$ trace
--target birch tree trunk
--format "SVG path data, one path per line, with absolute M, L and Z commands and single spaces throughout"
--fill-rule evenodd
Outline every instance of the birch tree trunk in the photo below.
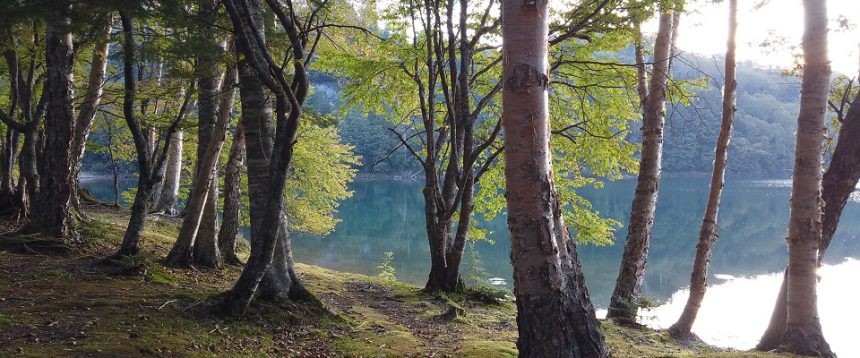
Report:
M 539 1 L 525 4 L 518 0 L 502 0 L 503 65 L 503 90 L 502 115 L 505 134 L 505 169 L 508 224 L 511 234 L 511 259 L 513 264 L 519 338 L 517 344 L 521 357 L 608 357 L 598 322 L 586 288 L 575 245 L 562 216 L 561 208 L 554 184 L 549 144 L 547 39 L 548 3 Z
M 204 159 L 204 153 L 209 143 L 215 135 L 218 112 L 218 94 L 220 90 L 218 60 L 210 54 L 197 55 L 199 99 L 198 106 L 199 124 L 198 131 L 197 172 L 201 168 L 200 164 Z M 220 267 L 222 263 L 221 256 L 218 250 L 217 239 L 218 230 L 217 223 L 218 184 L 217 177 L 210 171 L 208 177 L 200 177 L 209 181 L 207 195 L 202 208 L 203 214 L 195 238 L 191 239 L 193 254 L 192 259 L 193 263 L 207 267 Z M 205 41 L 210 49 L 218 48 L 214 33 L 214 29 L 211 25 L 215 21 L 217 6 L 217 1 L 211 0 L 199 0 L 199 16 L 201 24 L 201 40 Z M 188 207 L 185 215 L 197 215 L 190 212 Z M 194 186 L 201 185 L 195 182 L 198 177 L 196 175 Z M 191 194 L 192 199 L 195 194 Z
M 78 109 L 74 130 L 74 144 L 72 157 L 74 161 L 72 176 L 74 180 L 72 196 L 73 206 L 82 218 L 88 218 L 80 205 L 78 192 L 80 185 L 79 179 L 82 162 L 93 121 L 102 96 L 108 60 L 110 33 L 112 25 L 112 13 L 103 17 L 103 22 L 92 50 L 92 57 L 86 92 L 82 102 Z
M 208 193 L 217 189 L 211 186 L 220 155 L 221 149 L 225 140 L 227 127 L 231 117 L 237 72 L 234 68 L 229 70 L 225 82 L 225 88 L 231 88 L 222 95 L 217 121 L 214 127 L 198 166 L 190 199 L 187 206 L 187 213 L 183 222 L 177 241 L 167 256 L 166 261 L 169 265 L 180 266 L 198 264 L 208 267 L 218 267 L 222 265 L 220 254 L 217 247 L 213 247 L 209 245 L 217 245 L 216 239 L 203 237 L 210 232 L 202 232 L 206 204 L 213 197 Z
M 821 175 L 822 149 L 825 132 L 824 117 L 827 106 L 831 71 L 827 51 L 827 19 L 826 2 L 817 0 L 804 0 L 805 27 L 802 45 L 804 60 L 800 110 L 798 118 L 797 138 L 790 209 L 788 242 L 789 254 L 787 292 L 787 324 L 780 348 L 796 354 L 809 355 L 834 356 L 822 334 L 817 308 L 817 276 L 818 256 L 822 233 L 822 201 Z
M 723 89 L 722 120 L 715 150 L 715 157 L 707 204 L 702 223 L 691 275 L 690 288 L 690 294 L 680 317 L 668 330 L 673 337 L 684 339 L 690 338 L 691 331 L 706 291 L 708 268 L 713 246 L 718 238 L 718 215 L 721 192 L 724 185 L 724 179 L 727 163 L 728 148 L 732 133 L 733 120 L 736 109 L 736 76 L 735 43 L 737 24 L 737 0 L 729 0 L 729 26 L 725 64 L 725 84 Z
M 173 134 L 168 152 L 168 159 L 165 165 L 165 175 L 160 193 L 152 209 L 153 212 L 160 212 L 170 216 L 178 214 L 177 205 L 181 176 L 183 143 L 183 131 L 178 131 Z
M 4 197 L 10 207 L 13 205 L 15 194 L 15 181 L 13 175 L 13 171 L 17 158 L 18 141 L 20 137 L 19 133 L 9 126 L 5 126 L 5 130 L 3 134 L 3 144 L 1 152 L 3 158 L 0 158 L 0 196 Z
M 841 217 L 842 211 L 850 196 L 854 191 L 860 177 L 860 141 L 854 140 L 860 136 L 860 93 L 854 99 L 842 123 L 839 133 L 839 138 L 830 161 L 830 165 L 824 174 L 822 182 L 822 196 L 824 203 L 821 242 L 818 251 L 818 266 L 822 264 L 824 255 L 837 229 Z M 788 279 L 787 273 L 783 275 L 783 280 L 768 327 L 755 349 L 766 351 L 777 349 L 786 331 L 787 321 L 787 289 Z
M 673 25 L 673 9 L 662 7 L 654 52 L 654 64 L 648 92 L 644 107 L 642 133 L 643 139 L 636 190 L 633 199 L 630 219 L 622 263 L 608 310 L 607 317 L 623 322 L 635 322 L 638 310 L 638 298 L 644 277 L 652 227 L 656 207 L 661 170 L 664 119 L 669 63 L 671 56 L 671 37 Z

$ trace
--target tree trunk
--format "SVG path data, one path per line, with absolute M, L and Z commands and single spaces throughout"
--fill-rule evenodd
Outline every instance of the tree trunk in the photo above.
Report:
M 222 263 L 216 238 L 204 236 L 211 233 L 201 231 L 206 217 L 206 207 L 208 202 L 215 200 L 210 193 L 217 190 L 211 185 L 216 182 L 215 172 L 225 138 L 227 127 L 231 118 L 237 72 L 235 68 L 228 70 L 224 88 L 231 88 L 223 94 L 219 108 L 218 119 L 207 141 L 207 145 L 199 162 L 190 201 L 187 206 L 187 212 L 177 240 L 166 259 L 168 264 L 181 266 L 196 264 L 208 267 L 220 267 Z
M 672 9 L 661 8 L 661 14 L 654 52 L 654 64 L 648 94 L 645 101 L 642 131 L 643 139 L 637 184 L 633 200 L 624 253 L 619 273 L 608 311 L 607 317 L 623 322 L 635 322 L 638 309 L 638 297 L 644 277 L 652 224 L 656 207 L 661 170 L 661 165 L 664 119 L 664 108 L 666 96 L 668 76 L 668 63 L 671 56 L 671 38 L 673 18 Z
M 800 109 L 796 134 L 797 139 L 790 211 L 788 244 L 789 250 L 787 293 L 787 313 L 786 330 L 782 339 L 781 349 L 797 354 L 834 356 L 822 334 L 817 308 L 817 263 L 822 234 L 822 214 L 821 177 L 822 149 L 825 131 L 824 118 L 827 106 L 830 78 L 830 68 L 827 50 L 827 14 L 825 1 L 804 0 L 805 28 L 803 43 L 804 62 Z
M 141 172 L 138 177 L 138 182 L 137 189 L 131 209 L 129 223 L 123 237 L 123 242 L 117 255 L 124 256 L 131 256 L 139 253 L 139 242 L 140 236 L 144 228 L 150 202 L 152 189 L 152 185 L 147 175 Z
M 120 188 L 119 187 L 119 170 L 117 161 L 114 154 L 113 145 L 113 129 L 111 124 L 109 120 L 105 117 L 105 127 L 107 131 L 107 150 L 112 169 L 113 182 L 114 196 L 114 205 L 119 207 Z
M 38 133 L 37 129 L 38 125 L 34 125 L 24 133 L 24 142 L 22 143 L 21 154 L 19 162 L 20 175 L 19 180 L 18 196 L 17 200 L 21 206 L 21 214 L 25 217 L 30 217 L 31 207 L 32 202 L 38 196 L 40 179 L 37 160 Z
M 40 170 L 39 193 L 35 198 L 35 206 L 31 212 L 30 229 L 47 235 L 66 238 L 74 243 L 80 239 L 74 227 L 74 220 L 70 210 L 72 190 L 76 179 L 72 176 L 75 159 L 73 151 L 75 122 L 74 109 L 74 83 L 73 79 L 74 59 L 74 52 L 71 33 L 68 32 L 70 20 L 59 15 L 47 25 L 46 48 L 46 60 L 47 80 L 45 86 L 47 93 L 47 111 L 43 151 L 50 154 L 50 160 L 41 161 Z
M 3 197 L 8 208 L 14 206 L 15 190 L 15 182 L 13 174 L 14 169 L 18 154 L 18 141 L 20 137 L 19 133 L 7 125 L 3 137 L 2 156 L 0 159 L 0 197 Z
M 139 254 L 139 247 L 140 235 L 144 227 L 149 206 L 152 187 L 150 180 L 151 168 L 151 161 L 150 150 L 152 146 L 149 139 L 144 134 L 136 118 L 134 106 L 137 85 L 133 67 L 136 62 L 135 57 L 135 49 L 133 21 L 127 14 L 120 12 L 123 31 L 124 92 L 123 103 L 123 114 L 134 140 L 138 164 L 138 178 L 137 191 L 131 209 L 130 219 L 126 229 L 120 249 L 116 255 L 121 256 L 129 256 Z
M 124 82 L 123 115 L 131 133 L 134 142 L 138 165 L 138 180 L 137 191 L 131 209 L 131 214 L 120 250 L 113 256 L 127 256 L 137 254 L 139 250 L 140 235 L 143 230 L 152 199 L 154 183 L 162 181 L 161 169 L 167 160 L 167 154 L 173 134 L 176 130 L 180 121 L 184 119 L 190 98 L 190 92 L 185 97 L 178 114 L 164 134 L 164 146 L 159 150 L 157 142 L 153 140 L 152 135 L 147 135 L 141 125 L 136 115 L 135 104 L 137 83 L 134 74 L 134 66 L 136 62 L 133 20 L 127 13 L 120 11 L 123 33 L 123 74 Z
M 860 93 L 855 98 L 842 123 L 839 134 L 839 139 L 835 148 L 828 168 L 823 177 L 822 184 L 822 195 L 824 203 L 821 243 L 818 252 L 818 266 L 822 263 L 824 255 L 837 229 L 841 216 L 842 211 L 850 196 L 854 191 L 860 177 L 860 143 L 854 138 L 860 138 L 860 104 Z M 787 300 L 787 278 L 784 274 L 782 285 L 768 327 L 757 345 L 756 349 L 766 351 L 777 349 L 786 330 Z
M 230 0 L 223 1 L 234 27 L 238 46 L 245 58 L 240 64 L 244 69 L 241 77 L 246 81 L 251 74 L 248 65 L 253 66 L 258 81 L 240 84 L 243 108 L 247 110 L 246 99 L 260 106 L 246 116 L 243 110 L 242 123 L 246 131 L 246 147 L 248 162 L 249 194 L 251 207 L 251 254 L 238 280 L 225 299 L 222 307 L 225 312 L 231 314 L 241 314 L 257 295 L 266 298 L 299 297 L 298 292 L 305 293 L 293 269 L 286 226 L 284 198 L 286 182 L 303 103 L 307 96 L 309 86 L 304 66 L 306 55 L 298 33 L 296 18 L 285 13 L 277 1 L 266 0 L 269 7 L 276 16 L 289 37 L 294 58 L 292 83 L 288 83 L 280 67 L 273 61 L 260 32 L 262 20 L 257 1 L 241 2 L 238 7 Z M 277 130 L 273 130 L 273 123 L 265 114 L 265 103 L 261 82 L 274 92 L 276 101 Z M 246 98 L 245 88 L 250 89 L 250 98 Z M 285 282 L 290 282 L 289 286 L 280 285 Z M 272 155 L 265 156 L 266 151 Z
M 503 68 L 504 86 L 502 108 L 502 115 L 505 134 L 505 160 L 506 195 L 508 210 L 508 225 L 511 232 L 511 257 L 514 269 L 514 290 L 518 311 L 517 318 L 519 337 L 517 344 L 521 357 L 604 357 L 608 355 L 596 316 L 588 294 L 575 245 L 562 216 L 561 207 L 554 185 L 549 144 L 550 128 L 548 115 L 547 12 L 548 2 L 523 3 L 517 0 L 502 0 Z
M 221 87 L 219 81 L 221 75 L 218 66 L 218 59 L 210 53 L 197 55 L 197 76 L 199 91 L 198 113 L 199 117 L 197 159 L 197 171 L 199 171 L 207 145 L 215 135 L 218 112 L 218 100 Z M 202 208 L 202 216 L 196 238 L 192 240 L 193 260 L 195 264 L 207 267 L 220 267 L 222 262 L 217 242 L 218 228 L 217 224 L 218 208 L 218 177 L 211 172 L 205 179 L 209 181 L 209 189 L 206 193 L 207 197 Z M 217 44 L 213 27 L 218 3 L 213 0 L 199 0 L 199 15 L 201 40 L 205 42 L 209 48 L 217 48 Z M 186 207 L 186 215 L 196 215 L 189 211 Z M 192 185 L 197 186 L 196 177 Z
M 471 223 L 471 217 L 474 207 L 474 199 L 473 195 L 474 189 L 474 177 L 471 171 L 467 172 L 466 184 L 463 189 L 456 233 L 454 239 L 451 243 L 446 252 L 446 260 L 447 266 L 445 282 L 445 287 L 450 291 L 462 291 L 465 287 L 460 277 L 460 267 L 465 248 L 468 233 Z
M 242 265 L 241 261 L 236 255 L 235 249 L 236 243 L 239 238 L 241 199 L 241 176 L 244 154 L 244 149 L 245 143 L 243 127 L 240 122 L 236 129 L 227 163 L 225 169 L 224 188 L 223 219 L 220 227 L 218 243 L 219 243 L 219 248 L 225 263 L 229 265 Z
M 426 230 L 428 237 L 428 242 L 430 247 L 431 267 L 427 282 L 424 289 L 429 292 L 448 291 L 445 287 L 447 273 L 446 252 L 446 246 L 449 239 L 451 226 L 450 221 L 439 217 L 445 215 L 439 213 L 440 210 L 444 212 L 444 208 L 439 208 L 437 204 L 438 202 L 434 193 L 436 183 L 433 174 L 425 176 L 427 177 L 424 191 Z M 425 173 L 434 173 L 435 167 L 431 171 Z
M 712 254 L 712 248 L 718 237 L 718 215 L 721 192 L 723 187 L 727 161 L 728 148 L 731 138 L 733 121 L 735 110 L 736 80 L 735 41 L 737 25 L 737 0 L 729 0 L 729 29 L 725 62 L 725 80 L 722 109 L 722 120 L 715 150 L 715 157 L 710 186 L 708 200 L 701 227 L 699 240 L 691 274 L 690 293 L 682 314 L 676 323 L 669 328 L 670 335 L 677 338 L 689 338 L 693 324 L 697 315 L 706 291 L 709 262 Z
M 173 134 L 168 153 L 168 159 L 165 168 L 165 175 L 159 197 L 154 198 L 157 200 L 153 206 L 152 212 L 160 212 L 169 215 L 177 215 L 177 204 L 181 177 L 183 142 L 183 131 L 178 131 Z
M 101 99 L 107 66 L 109 50 L 109 38 L 112 25 L 111 21 L 112 15 L 105 15 L 101 28 L 92 51 L 92 57 L 86 92 L 78 111 L 74 129 L 74 136 L 72 176 L 74 180 L 72 196 L 73 206 L 81 217 L 88 218 L 81 207 L 77 191 L 80 186 L 80 174 L 81 166 L 92 124 L 94 118 Z

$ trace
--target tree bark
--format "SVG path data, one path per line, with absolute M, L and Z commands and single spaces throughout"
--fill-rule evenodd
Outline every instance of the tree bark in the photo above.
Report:
M 292 267 L 284 210 L 284 198 L 286 179 L 303 104 L 307 96 L 309 85 L 304 67 L 306 54 L 298 34 L 297 19 L 286 13 L 277 1 L 266 0 L 269 7 L 279 20 L 290 40 L 290 49 L 294 57 L 293 65 L 294 75 L 291 83 L 286 80 L 280 67 L 271 57 L 261 30 L 262 19 L 258 1 L 236 3 L 231 0 L 224 0 L 224 4 L 231 19 L 239 49 L 246 59 L 239 64 L 243 67 L 240 88 L 243 105 L 242 124 L 245 128 L 251 217 L 251 254 L 237 282 L 225 298 L 222 308 L 226 314 L 241 314 L 257 295 L 266 298 L 298 297 L 291 294 L 294 288 L 305 293 Z M 265 115 L 265 98 L 261 83 L 275 94 L 277 130 Z M 259 117 L 245 116 L 246 99 L 261 105 L 250 113 Z M 257 81 L 250 80 L 252 67 Z M 266 151 L 272 155 L 265 156 Z
M 825 131 L 824 118 L 827 106 L 831 71 L 827 51 L 827 14 L 825 1 L 804 0 L 805 24 L 803 43 L 804 62 L 800 109 L 796 134 L 795 160 L 790 211 L 788 243 L 789 253 L 787 292 L 787 308 L 786 329 L 779 349 L 802 355 L 834 356 L 823 336 L 818 315 L 816 294 L 818 257 L 822 234 L 822 214 L 821 177 L 822 149 Z
M 13 171 L 18 157 L 18 142 L 21 135 L 11 127 L 6 126 L 3 135 L 3 142 L 0 161 L 0 199 L 0 203 L 4 204 L 8 207 L 13 207 L 16 194 L 15 191 L 15 180 L 13 175 Z
M 619 273 L 608 310 L 607 317 L 623 322 L 635 322 L 638 309 L 638 298 L 644 277 L 652 227 L 657 200 L 661 169 L 664 116 L 664 111 L 669 73 L 668 67 L 671 56 L 671 37 L 673 21 L 673 11 L 662 6 L 654 53 L 654 64 L 644 108 L 642 132 L 643 139 L 636 189 L 633 200 L 624 253 Z
M 508 208 L 508 225 L 511 232 L 511 258 L 514 269 L 514 292 L 516 297 L 519 338 L 517 344 L 521 357 L 604 357 L 609 356 L 588 294 L 575 245 L 562 216 L 561 207 L 554 185 L 549 143 L 550 129 L 548 114 L 547 12 L 548 2 L 523 3 L 517 0 L 502 0 L 503 78 L 504 82 L 502 116 L 505 133 L 505 159 L 506 197 Z
M 74 107 L 74 82 L 73 78 L 74 54 L 72 35 L 68 31 L 70 20 L 62 15 L 56 15 L 47 25 L 46 48 L 46 60 L 47 80 L 44 88 L 47 93 L 47 113 L 44 134 L 44 152 L 50 153 L 50 160 L 41 161 L 40 166 L 39 192 L 34 199 L 34 205 L 29 226 L 31 230 L 52 236 L 65 238 L 72 242 L 80 241 L 75 228 L 75 223 L 70 210 L 72 192 L 75 181 L 73 170 L 75 160 L 73 151 L 75 122 Z
M 25 217 L 30 217 L 31 207 L 39 192 L 39 184 L 40 180 L 37 155 L 39 142 L 38 139 L 38 121 L 31 127 L 27 128 L 24 135 L 19 162 L 20 175 L 18 184 L 19 184 L 17 201 L 21 206 L 21 214 Z
M 242 265 L 241 260 L 237 257 L 235 249 L 236 243 L 239 238 L 241 200 L 241 178 L 244 155 L 245 138 L 243 127 L 240 123 L 236 128 L 228 160 L 225 168 L 224 181 L 223 218 L 219 233 L 219 248 L 225 263 L 229 265 Z
M 218 59 L 208 53 L 197 55 L 197 75 L 199 91 L 198 116 L 199 116 L 197 161 L 198 165 L 196 171 L 200 170 L 199 162 L 203 161 L 204 152 L 209 142 L 215 137 L 216 125 L 218 114 L 218 94 L 221 90 L 219 80 L 221 75 L 218 66 Z M 208 267 L 219 267 L 223 264 L 217 243 L 218 233 L 217 219 L 218 213 L 218 178 L 210 172 L 209 176 L 205 178 L 209 183 L 210 190 L 206 191 L 207 197 L 202 208 L 203 214 L 197 233 L 196 239 L 192 240 L 194 244 L 191 248 L 194 252 L 192 259 L 196 265 Z M 215 21 L 218 1 L 210 0 L 199 0 L 199 15 L 201 38 L 212 50 L 218 46 L 215 37 L 215 29 L 212 25 Z M 194 215 L 187 210 L 185 215 Z M 197 186 L 196 182 L 191 185 Z
M 429 39 L 426 48 L 414 48 L 423 52 L 424 71 L 403 69 L 415 83 L 421 106 L 423 158 L 409 148 L 423 166 L 425 175 L 424 200 L 426 228 L 431 258 L 431 266 L 425 290 L 431 292 L 461 292 L 465 287 L 460 277 L 460 267 L 473 212 L 474 186 L 486 168 L 500 153 L 500 149 L 483 159 L 485 165 L 476 165 L 479 158 L 496 141 L 500 123 L 488 138 L 476 139 L 474 133 L 475 121 L 485 106 L 501 89 L 500 83 L 483 94 L 484 98 L 477 98 L 470 84 L 477 74 L 472 64 L 472 53 L 484 32 L 471 33 L 457 30 L 454 23 L 461 28 L 475 26 L 486 29 L 495 27 L 486 23 L 486 17 L 479 23 L 469 23 L 468 0 L 459 0 L 459 9 L 454 8 L 456 0 L 445 1 L 444 22 L 438 1 L 425 0 L 422 14 L 415 12 L 412 16 L 423 16 L 423 37 Z M 447 107 L 443 126 L 438 126 L 436 105 Z M 402 135 L 398 134 L 404 145 L 409 145 Z M 440 89 L 444 102 L 438 101 Z
M 104 15 L 102 24 L 92 51 L 92 57 L 86 92 L 78 111 L 74 126 L 73 167 L 72 177 L 75 179 L 72 188 L 72 196 L 73 206 L 80 216 L 86 218 L 86 214 L 81 207 L 77 192 L 80 186 L 80 174 L 81 166 L 92 124 L 103 93 L 103 87 L 107 66 L 109 50 L 109 38 L 112 25 L 111 21 L 113 14 Z
M 164 144 L 159 151 L 158 142 L 145 133 L 136 115 L 135 105 L 137 81 L 134 75 L 134 66 L 136 62 L 133 19 L 127 13 L 120 11 L 123 33 L 123 74 L 124 82 L 123 115 L 131 133 L 134 142 L 138 165 L 138 178 L 137 191 L 131 209 L 130 219 L 120 249 L 114 256 L 128 256 L 138 254 L 139 248 L 140 236 L 144 228 L 147 213 L 151 204 L 154 184 L 162 180 L 162 168 L 167 160 L 167 154 L 173 134 L 177 129 L 178 125 L 186 115 L 191 91 L 186 94 L 178 114 L 164 134 Z
M 166 259 L 167 264 L 178 266 L 183 266 L 195 264 L 207 267 L 220 267 L 222 263 L 215 238 L 206 238 L 210 233 L 201 231 L 205 220 L 206 204 L 214 197 L 209 193 L 218 189 L 211 186 L 216 180 L 215 172 L 220 156 L 220 152 L 226 137 L 226 132 L 231 118 L 234 94 L 234 89 L 237 79 L 237 72 L 235 68 L 228 70 L 224 88 L 229 88 L 222 95 L 217 121 L 207 141 L 207 145 L 198 165 L 190 200 L 187 206 L 187 212 L 177 240 Z
M 690 294 L 680 317 L 669 329 L 670 334 L 676 338 L 689 338 L 694 323 L 706 291 L 708 268 L 713 246 L 718 238 L 718 215 L 721 192 L 724 185 L 724 179 L 727 163 L 728 146 L 731 138 L 734 115 L 736 110 L 736 78 L 735 41 L 737 25 L 737 0 L 729 0 L 729 26 L 725 64 L 725 84 L 723 89 L 722 120 L 715 150 L 715 157 L 710 186 L 708 200 L 702 223 L 691 275 L 690 288 Z
M 160 212 L 170 216 L 178 214 L 177 205 L 181 176 L 183 143 L 183 131 L 178 131 L 173 134 L 168 153 L 168 159 L 165 168 L 165 175 L 159 196 L 157 197 L 152 209 L 153 212 Z
M 822 196 L 824 203 L 821 243 L 818 252 L 818 266 L 822 264 L 824 255 L 837 229 L 841 216 L 842 211 L 850 196 L 854 191 L 860 177 L 860 143 L 853 138 L 860 138 L 860 104 L 860 93 L 854 99 L 852 104 L 843 120 L 839 133 L 839 139 L 835 148 L 828 168 L 823 177 L 822 184 Z M 788 278 L 784 274 L 782 285 L 777 297 L 777 301 L 768 326 L 756 348 L 763 351 L 777 349 L 786 330 L 787 318 L 787 284 Z
M 150 151 L 151 143 L 144 135 L 136 118 L 134 106 L 137 82 L 133 72 L 133 67 L 136 62 L 133 21 L 131 17 L 121 12 L 121 19 L 123 31 L 124 88 L 123 107 L 123 113 L 127 124 L 132 133 L 136 150 L 138 165 L 138 180 L 137 189 L 131 209 L 129 223 L 123 237 L 123 241 L 117 255 L 126 256 L 131 256 L 139 253 L 139 239 L 144 227 L 151 197 L 152 185 L 150 178 L 151 170 Z

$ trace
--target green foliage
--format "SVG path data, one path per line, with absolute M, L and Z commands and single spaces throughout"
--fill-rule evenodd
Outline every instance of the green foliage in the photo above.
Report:
M 335 215 L 341 201 L 353 195 L 347 186 L 355 177 L 360 158 L 353 154 L 353 147 L 342 143 L 335 127 L 319 127 L 309 119 L 302 123 L 294 149 L 293 159 L 286 189 L 287 213 L 289 217 L 291 230 L 317 234 L 324 234 L 332 231 L 339 220 Z
M 377 277 L 383 280 L 390 281 L 396 281 L 396 269 L 393 265 L 394 253 L 390 251 L 386 251 L 384 255 L 382 262 L 376 267 L 378 272 Z

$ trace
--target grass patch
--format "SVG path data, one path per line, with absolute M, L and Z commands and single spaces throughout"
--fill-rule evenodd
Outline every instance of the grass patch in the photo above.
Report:
M 515 344 L 511 342 L 503 341 L 478 340 L 464 342 L 461 349 L 457 352 L 459 356 L 470 357 L 517 357 L 518 351 Z
M 151 254 L 141 253 L 133 256 L 123 256 L 109 259 L 108 263 L 117 268 L 121 274 L 131 276 L 139 276 L 143 278 L 145 282 L 174 286 L 178 286 L 178 279 L 174 275 L 159 264 L 155 262 Z

